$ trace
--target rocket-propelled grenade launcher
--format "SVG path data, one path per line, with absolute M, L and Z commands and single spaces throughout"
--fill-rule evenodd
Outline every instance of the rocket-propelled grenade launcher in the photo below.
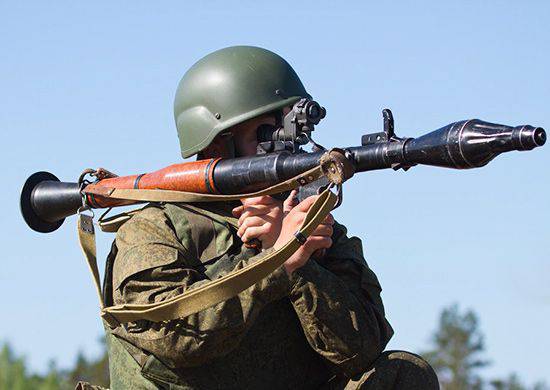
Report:
M 137 202 L 111 198 L 107 195 L 114 189 L 159 189 L 211 194 L 242 194 L 266 188 L 303 173 L 318 165 L 326 151 L 317 146 L 313 152 L 304 152 L 296 146 L 311 142 L 311 131 L 324 115 L 324 109 L 311 104 L 308 109 L 311 118 L 302 112 L 306 119 L 290 121 L 285 116 L 284 126 L 270 131 L 263 129 L 258 131 L 259 140 L 258 155 L 228 159 L 211 159 L 172 165 L 152 173 L 120 177 L 99 176 L 96 182 L 62 183 L 52 173 L 38 172 L 29 177 L 23 188 L 21 196 L 21 211 L 26 222 L 34 231 L 49 232 L 56 230 L 67 216 L 75 214 L 84 201 L 88 207 L 103 208 L 131 204 Z M 392 115 L 389 110 L 384 110 L 384 131 L 362 136 L 362 145 L 340 149 L 356 172 L 361 172 L 389 168 L 406 170 L 417 164 L 459 169 L 475 168 L 484 166 L 499 154 L 514 150 L 525 151 L 544 145 L 547 136 L 543 128 L 525 125 L 515 127 L 490 123 L 475 119 L 456 122 L 417 138 L 400 138 L 395 135 Z M 295 106 L 292 115 L 300 115 Z

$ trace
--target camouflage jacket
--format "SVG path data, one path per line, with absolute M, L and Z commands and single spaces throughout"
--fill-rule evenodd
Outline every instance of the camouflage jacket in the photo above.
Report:
M 170 383 L 171 388 L 253 388 L 269 383 L 272 388 L 315 388 L 335 374 L 348 377 L 363 371 L 380 355 L 393 333 L 385 317 L 378 280 L 363 258 L 361 241 L 355 237 L 347 238 L 345 226 L 335 224 L 332 247 L 322 260 L 311 260 L 289 277 L 282 267 L 236 297 L 183 319 L 157 323 L 143 321 L 116 328 L 112 333 L 127 346 L 128 352 L 139 351 L 142 357 L 133 356 L 143 368 L 152 358 L 169 373 L 146 375 L 154 383 Z M 244 246 L 238 237 L 230 215 L 231 205 L 211 204 L 200 208 L 183 204 L 156 204 L 147 206 L 119 229 L 106 273 L 105 296 L 108 304 L 159 302 L 201 285 L 258 260 L 270 250 L 260 253 Z M 116 378 L 127 385 L 131 385 L 132 378 Z M 112 367 L 119 377 L 125 372 Z M 118 359 L 112 356 L 112 365 Z

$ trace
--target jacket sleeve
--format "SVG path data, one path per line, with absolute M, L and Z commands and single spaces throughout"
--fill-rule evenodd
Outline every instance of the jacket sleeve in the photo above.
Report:
M 214 262 L 218 264 L 227 264 L 226 268 L 218 272 L 207 272 L 205 267 L 178 239 L 171 223 L 160 208 L 149 207 L 138 214 L 120 228 L 116 240 L 118 251 L 113 268 L 113 299 L 115 304 L 128 303 L 151 303 L 165 300 L 202 285 L 234 269 L 242 268 L 266 255 L 269 251 L 251 257 L 234 255 L 230 250 Z M 290 291 L 290 281 L 282 266 L 269 276 L 235 297 L 182 319 L 157 323 L 141 321 L 116 328 L 114 333 L 172 366 L 179 367 L 197 366 L 217 357 L 225 355 L 237 346 L 245 333 L 256 319 L 261 308 L 272 301 L 288 295 Z M 203 232 L 194 232 L 197 240 L 204 236 Z
M 294 283 L 290 297 L 308 341 L 312 348 L 325 358 L 336 371 L 349 377 L 366 370 L 382 352 L 393 334 L 393 330 L 385 317 L 383 304 L 380 296 L 381 288 L 376 276 L 369 268 L 363 256 L 361 240 L 355 237 L 348 238 L 346 228 L 338 224 L 334 224 L 333 245 L 321 261 L 311 260 L 304 266 L 296 271 L 293 277 Z

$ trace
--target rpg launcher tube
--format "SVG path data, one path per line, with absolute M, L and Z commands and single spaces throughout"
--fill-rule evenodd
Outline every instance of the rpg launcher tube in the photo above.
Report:
M 356 147 L 345 148 L 356 172 L 361 172 L 389 168 L 407 168 L 418 164 L 460 169 L 478 168 L 485 165 L 501 153 L 516 150 L 523 151 L 544 145 L 547 136 L 543 128 L 526 125 L 514 127 L 489 123 L 474 119 L 454 123 L 417 138 L 393 138 L 389 140 Z M 218 191 L 225 194 L 233 194 L 258 190 L 290 178 L 316 166 L 323 152 L 293 154 L 285 153 L 262 156 L 255 156 L 224 160 L 220 160 L 215 166 L 212 174 L 213 184 Z
M 96 208 L 104 208 L 131 204 L 137 202 L 108 198 L 112 189 L 159 189 L 211 194 L 234 194 L 250 192 L 269 187 L 302 173 L 318 165 L 323 152 L 293 154 L 284 152 L 229 159 L 214 159 L 176 164 L 151 173 L 120 177 L 107 178 L 88 185 L 81 189 L 77 183 L 63 183 L 50 173 L 38 172 L 27 179 L 21 194 L 21 211 L 26 222 L 34 230 L 41 232 L 55 231 L 62 223 L 65 217 L 76 213 L 84 198 L 89 206 Z M 501 153 L 516 150 L 529 150 L 545 144 L 546 134 L 542 128 L 527 125 L 514 127 L 489 123 L 474 119 L 454 123 L 417 138 L 392 138 L 345 149 L 347 157 L 358 172 L 389 168 L 406 168 L 419 164 L 459 169 L 482 167 Z
M 513 127 L 485 122 L 477 119 L 473 119 L 454 123 L 417 138 L 395 139 L 388 142 L 376 143 L 366 146 L 349 148 L 353 155 L 356 171 L 365 171 L 388 168 L 410 167 L 418 164 L 460 169 L 478 168 L 484 166 L 501 153 L 515 150 L 526 151 L 544 145 L 546 141 L 546 132 L 540 127 L 535 127 L 528 125 Z

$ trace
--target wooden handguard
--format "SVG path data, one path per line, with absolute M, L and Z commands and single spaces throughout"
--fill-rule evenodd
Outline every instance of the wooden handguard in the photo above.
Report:
M 86 186 L 83 191 L 87 198 L 87 200 L 92 207 L 102 208 L 132 204 L 136 201 L 127 200 L 113 199 L 108 197 L 114 189 L 155 189 L 179 191 L 206 194 L 217 194 L 218 192 L 215 187 L 212 176 L 213 170 L 219 159 L 209 159 L 171 165 L 167 167 L 151 173 L 127 176 L 108 178 L 99 181 Z

